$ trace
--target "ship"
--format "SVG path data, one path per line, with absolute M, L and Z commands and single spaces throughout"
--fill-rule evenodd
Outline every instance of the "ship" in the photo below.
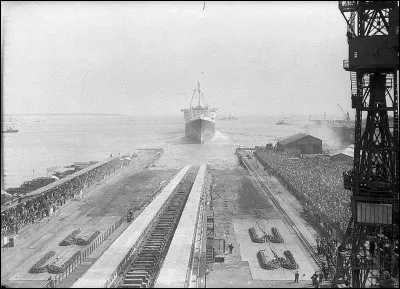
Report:
M 277 122 L 276 125 L 291 125 L 291 123 L 285 120 L 287 119 L 285 116 L 285 118 Z
M 5 130 L 2 130 L 2 133 L 17 133 L 18 131 L 19 130 L 11 127 L 9 127 Z
M 2 119 L 1 122 L 1 133 L 17 133 L 18 131 L 18 129 L 14 128 L 9 124 L 6 123 L 11 123 L 15 121 L 11 118 L 10 117 L 8 121 Z M 8 127 L 6 128 L 6 130 L 4 126 Z
M 197 143 L 202 143 L 213 138 L 215 134 L 215 130 L 216 112 L 219 108 L 212 108 L 208 106 L 205 102 L 203 93 L 200 88 L 200 82 L 197 83 L 197 88 L 193 90 L 193 94 L 190 101 L 190 107 L 187 109 L 181 109 L 182 112 L 184 112 L 185 128 L 185 137 Z M 197 91 L 198 97 L 198 103 L 196 107 L 192 105 L 193 100 L 196 94 Z M 203 105 L 201 100 L 203 99 Z
M 308 132 L 320 137 L 330 138 L 331 139 L 333 138 L 342 145 L 347 145 L 354 144 L 355 134 L 355 123 L 351 119 L 349 113 L 345 113 L 342 107 L 338 103 L 338 106 L 343 115 L 343 119 L 326 119 L 326 114 L 324 111 L 324 119 L 311 119 L 311 116 L 309 116 L 309 124 L 305 127 L 307 127 Z
M 229 114 L 229 117 L 224 117 L 220 119 L 222 120 L 238 120 L 238 117 L 235 116 L 231 114 Z

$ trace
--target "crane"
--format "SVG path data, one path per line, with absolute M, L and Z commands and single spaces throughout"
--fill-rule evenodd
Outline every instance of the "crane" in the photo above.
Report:
M 339 1 L 339 9 L 346 21 L 347 27 L 347 40 L 349 47 L 349 59 L 343 61 L 343 68 L 350 72 L 352 108 L 356 109 L 355 118 L 354 161 L 352 170 L 343 173 L 344 188 L 352 192 L 351 201 L 351 217 L 344 236 L 336 255 L 336 268 L 333 280 L 334 287 L 342 283 L 350 283 L 352 288 L 396 287 L 395 281 L 392 277 L 395 260 L 394 245 L 399 236 L 399 146 L 397 73 L 399 69 L 399 31 L 399 12 L 398 1 Z M 390 124 L 389 118 L 393 118 L 393 124 Z
M 339 103 L 338 105 L 345 118 L 345 121 L 348 122 L 351 120 L 348 111 L 346 114 L 345 112 L 341 106 L 340 105 Z

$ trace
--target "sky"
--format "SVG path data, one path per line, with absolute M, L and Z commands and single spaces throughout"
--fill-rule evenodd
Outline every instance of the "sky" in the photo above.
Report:
M 342 116 L 338 104 L 346 111 L 351 111 L 350 92 L 350 76 L 342 67 L 342 61 L 348 58 L 348 46 L 346 38 L 346 23 L 338 8 L 338 2 L 206 2 L 203 10 L 204 1 L 178 2 L 12 2 L 2 1 L 3 97 L 3 114 L 56 113 L 107 113 L 134 116 L 182 116 L 181 108 L 186 108 L 199 80 L 206 101 L 210 106 L 219 108 L 219 115 L 304 115 L 323 116 L 323 114 Z

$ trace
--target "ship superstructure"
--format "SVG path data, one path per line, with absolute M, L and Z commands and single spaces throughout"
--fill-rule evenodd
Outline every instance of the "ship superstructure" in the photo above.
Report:
M 187 109 L 183 109 L 180 111 L 184 112 L 185 126 L 185 136 L 190 139 L 198 143 L 202 143 L 214 137 L 215 133 L 215 128 L 216 114 L 217 108 L 210 108 L 205 102 L 203 93 L 200 88 L 200 83 L 198 82 L 198 87 L 194 89 L 193 94 L 190 101 L 190 107 Z M 192 102 L 195 98 L 196 92 L 198 96 L 198 101 L 197 106 L 193 106 Z

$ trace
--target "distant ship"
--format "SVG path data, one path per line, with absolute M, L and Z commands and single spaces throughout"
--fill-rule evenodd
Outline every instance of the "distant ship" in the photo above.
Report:
M 190 105 L 189 109 L 183 109 L 180 111 L 184 112 L 185 126 L 185 136 L 190 139 L 198 143 L 204 143 L 205 141 L 213 138 L 215 134 L 215 130 L 216 112 L 219 108 L 209 108 L 207 104 L 205 104 L 204 99 L 203 93 L 200 89 L 200 83 L 198 82 L 198 87 L 195 89 L 191 98 Z M 192 106 L 192 101 L 197 91 L 198 95 L 198 106 Z M 203 97 L 203 105 L 200 103 Z
M 2 133 L 17 133 L 18 131 L 18 129 L 14 129 L 14 128 L 9 127 L 5 130 L 2 130 Z
M 290 125 L 291 123 L 286 121 L 287 118 L 285 116 L 285 118 L 277 122 L 276 125 Z
M 220 119 L 222 120 L 238 120 L 238 117 L 234 116 L 231 114 L 229 114 L 229 117 L 224 117 Z
M 311 119 L 311 116 L 309 116 L 309 123 L 306 127 L 310 133 L 311 132 L 317 135 L 327 135 L 331 137 L 338 141 L 343 145 L 354 144 L 355 134 L 355 122 L 351 120 L 349 113 L 345 113 L 342 107 L 338 104 L 339 107 L 343 115 L 343 119 L 326 119 L 326 113 L 324 113 L 324 119 Z M 361 127 L 365 128 L 365 124 Z

